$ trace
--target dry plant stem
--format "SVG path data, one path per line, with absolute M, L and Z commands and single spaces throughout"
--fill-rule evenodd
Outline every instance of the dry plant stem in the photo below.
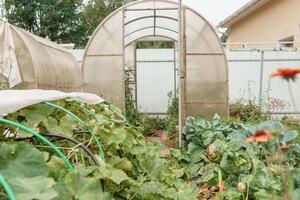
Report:
M 288 87 L 290 96 L 292 103 L 292 104 L 294 111 L 297 111 L 296 103 L 295 100 L 292 89 L 291 85 L 291 81 L 290 80 L 286 81 L 288 82 Z
M 224 192 L 224 187 L 222 179 L 222 173 L 220 169 L 218 172 L 218 176 L 219 188 L 219 192 Z

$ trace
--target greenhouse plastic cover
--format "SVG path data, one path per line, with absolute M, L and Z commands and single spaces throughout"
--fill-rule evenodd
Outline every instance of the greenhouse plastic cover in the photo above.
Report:
M 0 85 L 4 85 L 6 88 L 25 89 L 55 89 L 65 91 L 81 91 L 82 83 L 82 75 L 81 68 L 74 56 L 66 49 L 59 45 L 50 41 L 30 33 L 20 28 L 10 25 L 7 21 L 0 20 Z
M 0 90 L 0 117 L 17 111 L 28 106 L 36 104 L 47 101 L 52 101 L 64 99 L 70 97 L 75 98 L 82 102 L 89 104 L 98 104 L 104 102 L 104 100 L 98 96 L 94 94 L 84 93 L 65 93 L 60 91 L 50 90 L 43 90 L 36 89 L 32 90 Z

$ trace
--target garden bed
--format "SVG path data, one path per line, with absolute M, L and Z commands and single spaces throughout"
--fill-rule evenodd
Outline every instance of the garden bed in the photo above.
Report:
M 298 132 L 287 129 L 279 121 L 265 121 L 258 124 L 253 124 L 238 122 L 234 120 L 221 120 L 216 114 L 211 122 L 202 117 L 188 118 L 184 130 L 184 136 L 186 147 L 182 149 L 173 148 L 176 140 L 170 140 L 166 132 L 161 130 L 156 136 L 147 136 L 147 140 L 142 134 L 143 127 L 131 125 L 119 109 L 107 103 L 90 106 L 71 99 L 61 101 L 52 102 L 55 106 L 43 103 L 28 107 L 6 116 L 4 120 L 8 120 L 30 128 L 34 132 L 44 137 L 60 150 L 56 152 L 46 144 L 23 129 L 10 125 L 4 124 L 0 125 L 1 136 L 0 173 L 11 188 L 17 199 L 97 199 L 166 200 L 220 199 L 247 200 L 291 199 L 296 200 L 300 198 L 300 147 L 298 141 Z M 9 194 L 7 190 L 0 189 L 0 196 L 4 198 Z M 77 118 L 64 111 L 58 107 L 64 108 L 74 114 Z M 55 133 L 60 137 L 54 137 Z

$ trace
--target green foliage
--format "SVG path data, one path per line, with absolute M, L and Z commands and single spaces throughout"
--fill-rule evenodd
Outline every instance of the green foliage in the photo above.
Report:
M 252 101 L 244 102 L 241 100 L 239 100 L 235 102 L 230 104 L 230 116 L 235 122 L 236 120 L 238 121 L 250 123 L 258 123 L 263 121 L 267 119 L 266 118 L 263 114 L 262 110 L 260 108 L 256 103 Z
M 125 1 L 123 0 L 92 0 L 87 3 L 87 4 L 82 11 L 80 17 L 83 24 L 82 24 L 86 31 L 87 36 L 90 36 L 98 26 L 105 18 L 106 17 L 115 10 L 123 5 Z
M 143 119 L 143 131 L 144 135 L 152 135 L 156 133 L 157 131 L 162 130 L 166 130 L 167 126 L 167 122 L 165 118 L 155 117 L 151 117 L 145 116 Z
M 31 32 L 35 32 L 38 28 L 36 15 L 41 8 L 41 1 L 37 0 L 28 1 L 16 0 L 6 0 L 3 2 L 2 8 L 4 9 L 5 13 L 4 17 L 6 17 L 10 23 L 11 23 L 17 26 L 25 29 Z
M 145 140 L 138 127 L 132 126 L 122 114 L 120 110 L 107 103 L 90 106 L 71 100 L 55 102 L 77 115 L 87 122 L 85 126 L 80 125 L 73 121 L 66 120 L 66 113 L 50 108 L 45 104 L 34 105 L 9 115 L 6 118 L 23 123 L 36 130 L 46 132 L 50 130 L 59 130 L 61 134 L 65 134 L 80 140 L 85 145 L 98 157 L 99 152 L 95 143 L 88 134 L 78 132 L 90 127 L 101 141 L 105 152 L 105 163 L 99 159 L 100 166 L 91 165 L 83 155 L 76 151 L 73 146 L 63 141 L 51 140 L 70 158 L 74 155 L 83 159 L 70 159 L 75 167 L 75 172 L 69 172 L 63 161 L 33 138 L 24 143 L 15 141 L 15 137 L 22 138 L 23 133 L 10 127 L 10 132 L 15 134 L 14 138 L 0 137 L 2 142 L 0 148 L 0 173 L 4 175 L 19 199 L 105 199 L 128 199 L 195 200 L 198 192 L 198 199 L 234 199 L 238 200 L 271 199 L 284 199 L 295 200 L 300 198 L 300 175 L 299 171 L 300 151 L 300 145 L 295 142 L 299 134 L 295 131 L 287 131 L 280 122 L 272 121 L 267 121 L 254 125 L 232 122 L 222 122 L 219 116 L 215 115 L 212 121 L 207 121 L 204 117 L 188 118 L 184 132 L 187 150 L 170 149 L 170 155 L 166 158 L 160 155 L 165 148 L 162 144 L 149 142 Z M 250 143 L 244 142 L 258 130 L 272 131 L 272 137 L 265 143 L 254 142 Z M 169 113 L 177 113 L 176 106 Z M 7 129 L 4 125 L 0 127 L 1 132 Z M 68 129 L 62 128 L 67 124 Z M 285 151 L 278 148 L 285 147 Z
M 143 114 L 139 112 L 134 100 L 134 90 L 131 83 L 134 79 L 135 75 L 135 71 L 132 69 L 130 69 L 125 71 L 125 110 L 126 116 L 130 124 L 137 126 L 142 126 L 143 122 Z
M 282 123 L 290 130 L 295 130 L 300 133 L 300 121 L 291 117 L 283 117 L 281 120 Z M 300 136 L 298 136 L 297 141 L 300 145 Z
M 174 48 L 174 42 L 170 41 L 144 41 L 137 43 L 137 49 L 161 49 L 170 48 Z
M 47 177 L 48 171 L 41 152 L 29 145 L 24 143 L 14 144 L 10 144 L 2 143 L 0 146 L 0 173 L 7 179 L 15 194 L 17 199 L 43 199 L 47 200 L 53 199 L 58 196 L 54 189 L 54 183 L 53 179 Z
M 168 133 L 169 138 L 173 139 L 175 136 L 176 130 L 177 132 L 176 128 L 179 122 L 179 101 L 178 96 L 174 95 L 171 91 L 168 95 L 169 99 L 169 105 L 167 113 L 166 124 L 166 129 Z
M 202 117 L 192 118 L 187 119 L 184 135 L 187 143 L 187 152 L 181 154 L 185 156 L 185 160 L 180 160 L 186 171 L 187 175 L 194 183 L 200 187 L 208 186 L 208 190 L 214 188 L 218 188 L 219 192 L 216 196 L 216 199 L 269 199 L 271 198 L 280 199 L 289 195 L 289 199 L 298 199 L 294 197 L 299 189 L 298 181 L 292 181 L 289 186 L 293 187 L 292 192 L 285 187 L 289 180 L 286 177 L 296 177 L 299 166 L 300 157 L 299 155 L 300 145 L 294 141 L 299 133 L 295 131 L 290 131 L 286 132 L 283 125 L 279 122 L 273 121 L 266 121 L 256 126 L 239 123 L 223 123 L 216 114 L 212 122 L 208 121 Z M 265 143 L 247 143 L 246 139 L 252 136 L 257 130 L 272 131 L 272 137 Z M 288 147 L 285 151 L 280 150 L 280 146 Z M 225 189 L 227 192 L 220 192 Z
M 253 101 L 244 102 L 240 100 L 230 104 L 230 115 L 229 119 L 225 119 L 224 121 L 233 122 L 237 121 L 245 123 L 256 124 L 258 124 L 266 120 L 267 118 L 265 114 L 263 114 L 262 110 Z M 281 119 L 282 124 L 288 129 L 291 130 L 295 130 L 299 132 L 300 132 L 300 121 L 291 117 L 286 117 L 286 116 Z M 285 106 L 275 100 L 272 103 L 272 107 L 275 109 L 280 109 L 284 107 Z M 300 136 L 299 135 L 296 142 L 300 143 Z
M 9 179 L 9 182 L 11 186 L 12 187 L 17 199 L 29 199 L 27 200 L 35 199 L 52 200 L 59 196 L 58 195 L 54 187 L 55 183 L 53 179 L 45 177 L 46 176 L 34 176 L 36 177 L 25 178 L 17 177 Z
M 125 103 L 126 117 L 129 123 L 133 125 L 141 127 L 144 135 L 151 135 L 155 134 L 158 130 L 166 130 L 168 133 L 170 138 L 173 139 L 174 135 L 176 132 L 176 127 L 178 124 L 178 97 L 173 94 L 172 92 L 168 93 L 169 101 L 169 105 L 166 118 L 162 117 L 152 117 L 142 113 L 137 109 L 134 99 L 134 90 L 132 87 L 132 80 L 134 80 L 134 70 L 130 69 L 125 71 Z
M 102 22 L 103 19 L 116 9 L 122 6 L 127 1 L 121 0 L 91 0 L 87 1 L 81 0 L 4 0 L 2 7 L 4 12 L 4 16 L 10 23 L 40 36 L 48 38 L 53 41 L 60 43 L 75 43 L 77 47 L 84 47 L 88 41 L 89 38 L 98 25 Z
M 13 139 L 22 137 L 19 130 L 10 128 L 11 132 L 15 134 L 12 138 L 0 137 L 2 141 L 11 140 L 10 144 L 6 143 L 1 144 L 0 163 L 0 173 L 3 174 L 19 197 L 23 199 L 84 199 L 128 199 L 137 200 L 141 199 L 182 200 L 196 200 L 195 188 L 188 186 L 183 176 L 183 170 L 175 160 L 169 160 L 161 156 L 164 145 L 146 141 L 137 128 L 129 124 L 118 109 L 107 103 L 89 106 L 72 100 L 55 102 L 77 115 L 85 121 L 86 125 L 82 126 L 72 121 L 66 120 L 66 113 L 53 109 L 46 109 L 47 104 L 34 105 L 7 116 L 8 119 L 25 123 L 31 128 L 48 132 L 52 130 L 61 130 L 60 134 L 65 134 L 75 138 L 85 144 L 98 158 L 99 151 L 88 133 L 81 133 L 77 131 L 84 131 L 86 127 L 90 127 L 96 134 L 103 146 L 105 154 L 105 163 L 99 159 L 100 166 L 92 166 L 87 160 L 87 156 L 77 151 L 74 145 L 58 140 L 52 140 L 53 143 L 60 147 L 72 162 L 75 168 L 75 172 L 69 172 L 63 161 L 59 158 L 48 148 L 43 147 L 41 143 L 32 138 L 27 143 L 18 143 Z M 74 128 L 72 132 L 64 133 L 63 122 Z M 14 156 L 10 156 L 10 152 L 20 152 Z M 31 181 L 31 184 L 21 186 L 26 181 Z M 1 125 L 0 130 L 4 131 L 7 127 Z M 43 114 L 38 121 L 37 113 Z M 44 123 L 51 116 L 51 122 Z M 74 154 L 77 159 L 71 159 Z M 31 146 L 37 146 L 38 150 Z
M 53 0 L 32 0 L 28 1 L 20 0 L 4 0 L 3 7 L 5 15 L 4 15 L 10 23 L 40 36 L 49 38 L 51 40 L 60 43 L 74 43 L 78 46 L 84 46 L 87 41 L 87 34 L 80 17 L 83 4 L 83 0 L 65 0 L 61 1 Z

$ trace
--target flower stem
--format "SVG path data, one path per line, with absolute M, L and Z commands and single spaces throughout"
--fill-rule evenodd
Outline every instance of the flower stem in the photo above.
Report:
M 290 96 L 292 103 L 292 104 L 294 111 L 297 111 L 296 103 L 295 100 L 292 89 L 291 85 L 291 81 L 289 79 L 288 82 L 288 87 Z

